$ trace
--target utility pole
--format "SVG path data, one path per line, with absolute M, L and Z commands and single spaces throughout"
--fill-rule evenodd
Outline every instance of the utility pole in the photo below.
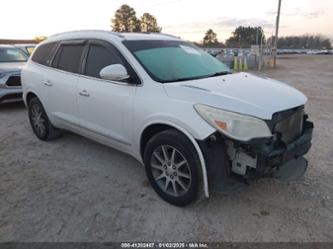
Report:
M 255 45 L 258 45 L 259 29 L 259 27 L 257 27 L 256 30 L 256 41 Z
M 283 0 L 278 0 L 278 9 L 276 21 L 275 36 L 274 42 L 273 55 L 273 66 L 275 69 L 276 65 L 277 49 L 278 34 L 279 28 L 280 15 L 281 1 Z

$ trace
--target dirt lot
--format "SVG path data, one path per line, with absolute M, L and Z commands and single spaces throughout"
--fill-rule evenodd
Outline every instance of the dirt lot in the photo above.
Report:
M 289 56 L 279 60 L 279 69 L 264 72 L 269 76 L 291 84 L 306 94 L 310 98 L 306 109 L 315 124 L 313 147 L 307 157 L 310 166 L 303 180 L 292 183 L 283 183 L 273 180 L 261 180 L 239 193 L 230 195 L 215 194 L 210 199 L 185 208 L 178 208 L 170 205 L 159 199 L 147 182 L 143 167 L 131 157 L 71 133 L 65 133 L 61 139 L 46 143 L 39 141 L 33 134 L 28 123 L 26 110 L 22 104 L 4 105 L 0 107 L 0 241 L 7 241 L 189 241 L 333 241 L 333 66 L 333 56 Z

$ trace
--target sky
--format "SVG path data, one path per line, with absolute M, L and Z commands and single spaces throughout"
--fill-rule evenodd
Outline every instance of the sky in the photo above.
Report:
M 220 41 L 227 39 L 235 28 L 240 25 L 263 26 L 266 36 L 272 35 L 274 30 L 278 0 L 178 0 L 81 0 L 11 0 L 1 2 L 0 29 L 0 38 L 17 39 L 32 39 L 37 36 L 43 35 L 47 36 L 65 31 L 87 29 L 97 29 L 110 30 L 110 21 L 117 9 L 123 4 L 127 4 L 134 8 L 138 17 L 147 12 L 153 14 L 162 28 L 162 32 L 179 36 L 184 40 L 201 41 L 206 31 L 211 28 L 216 32 Z M 333 40 L 333 0 L 282 0 L 279 36 L 306 34 L 322 34 Z

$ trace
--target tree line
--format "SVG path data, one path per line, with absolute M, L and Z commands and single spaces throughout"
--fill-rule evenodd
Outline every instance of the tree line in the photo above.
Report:
M 219 42 L 217 38 L 217 34 L 211 29 L 208 30 L 205 35 L 203 39 L 202 45 L 204 46 L 213 47 L 230 47 L 234 48 L 243 47 L 249 47 L 252 45 L 256 44 L 260 44 L 261 40 L 265 40 L 265 38 L 263 30 L 261 27 L 247 27 L 239 26 L 233 31 L 231 36 L 226 40 L 225 44 L 221 42 Z
M 207 47 L 219 47 L 242 48 L 248 48 L 252 45 L 259 44 L 267 42 L 271 43 L 275 37 L 271 37 L 266 40 L 263 28 L 259 26 L 258 27 L 244 26 L 239 26 L 232 32 L 230 37 L 224 43 L 219 41 L 215 32 L 211 29 L 207 30 L 201 43 L 196 44 Z M 111 19 L 111 27 L 113 31 L 118 32 L 161 32 L 162 28 L 158 24 L 156 17 L 147 12 L 138 18 L 134 9 L 128 5 L 124 4 L 115 12 L 114 18 Z M 301 36 L 292 36 L 280 37 L 278 40 L 278 48 L 301 49 L 332 49 L 331 41 L 326 37 L 319 35 L 303 35 Z
M 292 49 L 332 49 L 332 45 L 330 40 L 327 38 L 323 36 L 319 35 L 303 35 L 301 36 L 292 36 L 280 37 L 278 40 L 278 46 L 279 48 Z
M 275 37 L 270 37 L 266 40 L 263 29 L 260 27 L 249 27 L 239 26 L 233 31 L 231 36 L 227 39 L 225 43 L 219 42 L 217 38 L 217 34 L 211 29 L 207 31 L 203 39 L 202 45 L 208 47 L 218 47 L 241 48 L 248 48 L 252 45 L 258 44 L 258 46 L 261 42 L 266 43 L 266 42 L 271 44 Z M 324 36 L 320 35 L 310 35 L 306 35 L 278 37 L 278 48 L 283 49 L 332 49 L 332 44 L 330 40 Z

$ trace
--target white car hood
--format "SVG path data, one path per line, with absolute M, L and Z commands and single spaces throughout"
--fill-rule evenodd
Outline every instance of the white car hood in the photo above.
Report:
M 299 91 L 292 87 L 272 79 L 254 76 L 248 73 L 237 73 L 223 76 L 173 83 L 165 83 L 164 87 L 168 96 L 181 100 L 208 105 L 226 110 L 253 116 L 267 120 L 271 119 L 274 113 L 303 105 L 307 102 L 307 97 Z
M 0 62 L 0 73 L 15 72 L 20 72 L 22 68 L 26 63 L 27 62 Z

